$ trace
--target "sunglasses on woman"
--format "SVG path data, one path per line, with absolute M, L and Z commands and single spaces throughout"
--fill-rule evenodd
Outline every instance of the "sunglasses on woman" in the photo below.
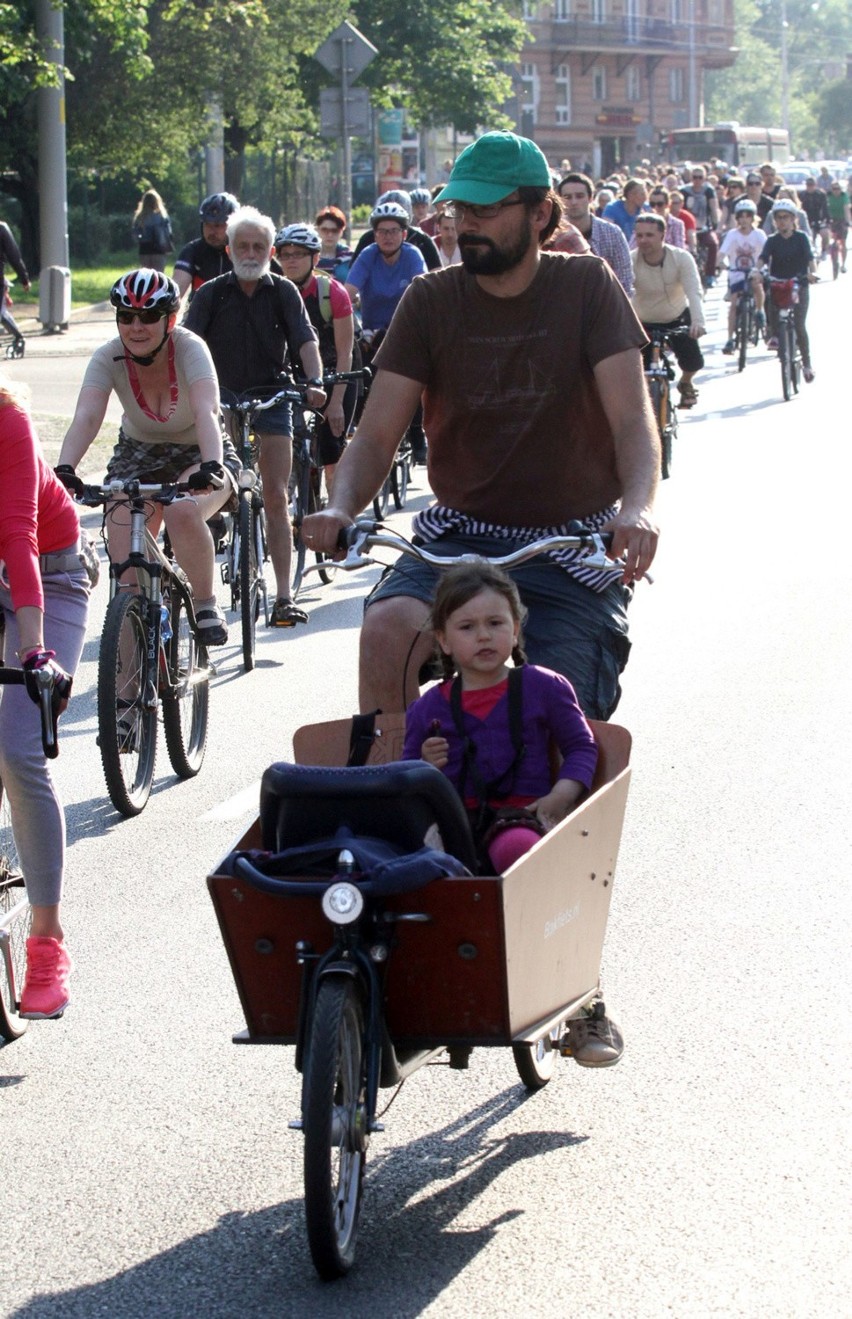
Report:
M 130 326 L 137 317 L 141 323 L 147 325 L 154 324 L 168 314 L 156 309 L 150 309 L 137 311 L 128 309 L 117 309 L 116 314 L 117 323 Z

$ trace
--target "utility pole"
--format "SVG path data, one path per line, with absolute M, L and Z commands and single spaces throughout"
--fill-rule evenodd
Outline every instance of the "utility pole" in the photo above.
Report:
M 44 59 L 56 67 L 57 85 L 40 87 L 37 92 L 40 256 L 41 260 L 39 317 L 46 330 L 65 329 L 70 315 L 70 281 L 67 212 L 67 185 L 64 66 L 64 23 L 63 6 L 47 0 L 35 0 L 36 31 Z
M 788 29 L 786 0 L 781 0 L 781 38 L 780 43 L 781 65 L 781 110 L 782 128 L 789 132 L 790 125 L 789 114 L 789 78 L 788 45 L 787 35 Z

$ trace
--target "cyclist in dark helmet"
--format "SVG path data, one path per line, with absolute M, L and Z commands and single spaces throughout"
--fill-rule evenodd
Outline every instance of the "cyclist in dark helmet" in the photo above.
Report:
M 214 594 L 214 545 L 205 521 L 223 507 L 235 490 L 240 463 L 232 444 L 224 437 L 219 420 L 219 393 L 216 373 L 207 345 L 193 333 L 176 325 L 180 296 L 176 282 L 161 272 L 141 267 L 122 276 L 112 287 L 109 300 L 116 311 L 117 336 L 95 351 L 86 370 L 73 420 L 63 442 L 56 473 L 68 488 L 79 493 L 82 483 L 75 470 L 101 428 L 111 393 L 115 391 L 124 410 L 118 440 L 107 469 L 107 479 L 136 479 L 150 483 L 189 482 L 195 497 L 176 501 L 165 510 L 165 520 L 174 553 L 193 586 L 199 637 L 207 646 L 225 645 L 228 630 Z M 124 561 L 129 552 L 129 527 L 119 519 L 107 519 L 111 558 Z M 164 511 L 157 505 L 147 525 L 155 536 Z
M 201 224 L 201 237 L 194 239 L 183 247 L 176 258 L 173 275 L 182 299 L 190 287 L 193 293 L 202 284 L 232 269 L 232 263 L 226 249 L 226 228 L 228 217 L 237 210 L 239 203 L 236 197 L 226 192 L 218 192 L 206 197 L 199 208 Z

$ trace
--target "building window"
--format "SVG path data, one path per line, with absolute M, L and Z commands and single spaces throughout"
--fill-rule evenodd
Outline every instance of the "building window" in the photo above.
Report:
M 596 65 L 592 70 L 592 96 L 595 101 L 604 101 L 607 97 L 607 88 L 606 69 L 600 65 Z
M 670 20 L 673 25 L 678 25 L 686 20 L 686 16 L 684 10 L 683 0 L 670 0 L 669 8 L 670 14 Z
M 606 20 L 606 0 L 591 0 L 591 19 L 593 23 L 603 24 Z
M 556 96 L 555 114 L 556 124 L 560 126 L 568 126 L 571 122 L 571 73 L 569 65 L 563 64 L 558 66 L 555 74 Z
M 626 71 L 625 78 L 625 91 L 626 99 L 631 102 L 639 102 L 642 98 L 641 75 L 639 67 L 634 64 L 629 66 Z
M 684 100 L 684 70 L 680 67 L 674 67 L 669 70 L 669 99 L 671 103 L 682 103 Z
M 712 26 L 724 26 L 725 21 L 724 4 L 724 0 L 708 0 L 707 15 L 708 24 Z
M 523 113 L 531 116 L 533 124 L 537 123 L 539 94 L 539 83 L 538 70 L 535 63 L 530 62 L 521 64 L 522 98 L 521 109 Z
M 522 16 L 525 21 L 536 21 L 538 17 L 538 5 L 537 0 L 522 0 Z
M 571 16 L 571 0 L 553 0 L 553 20 L 557 22 L 566 22 L 570 20 Z

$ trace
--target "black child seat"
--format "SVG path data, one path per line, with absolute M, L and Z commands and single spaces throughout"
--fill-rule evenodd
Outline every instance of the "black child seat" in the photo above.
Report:
M 352 834 L 384 839 L 407 854 L 428 846 L 456 858 L 470 873 L 476 873 L 476 852 L 468 818 L 458 794 L 441 771 L 421 760 L 358 767 L 322 767 L 277 763 L 263 773 L 260 797 L 260 821 L 263 849 L 276 853 L 337 834 L 340 829 L 350 829 Z

